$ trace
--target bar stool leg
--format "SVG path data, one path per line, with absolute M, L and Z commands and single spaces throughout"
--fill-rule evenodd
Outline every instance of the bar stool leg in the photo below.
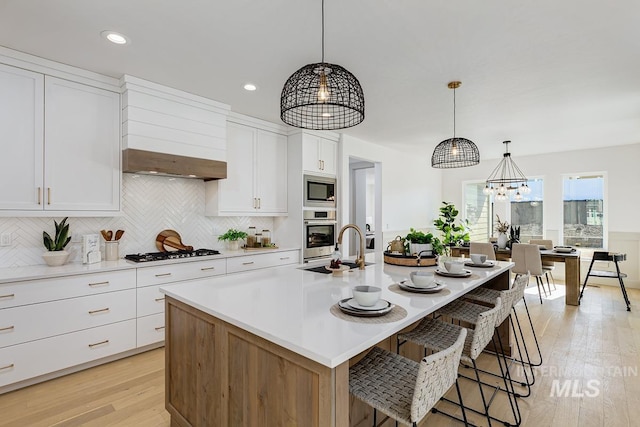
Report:
M 625 302 L 626 303 L 627 311 L 631 311 L 630 307 L 630 303 L 622 277 L 619 267 L 617 259 L 614 259 L 614 263 L 616 268 L 617 274 L 617 276 Z

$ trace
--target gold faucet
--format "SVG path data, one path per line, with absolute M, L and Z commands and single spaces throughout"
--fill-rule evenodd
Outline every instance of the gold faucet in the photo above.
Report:
M 355 262 L 359 269 L 362 270 L 365 268 L 364 255 L 365 242 L 364 235 L 361 229 L 357 225 L 353 224 L 348 224 L 343 226 L 339 232 L 337 244 L 342 245 L 342 240 L 343 234 L 345 230 L 351 228 L 355 230 L 359 234 L 360 240 L 360 255 L 356 258 Z

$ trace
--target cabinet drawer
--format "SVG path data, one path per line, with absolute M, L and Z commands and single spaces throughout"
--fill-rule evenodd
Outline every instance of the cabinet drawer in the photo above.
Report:
M 299 262 L 299 251 L 293 251 L 277 252 L 271 253 L 257 254 L 239 257 L 229 258 L 227 260 L 227 273 L 239 272 L 282 265 L 297 263 Z
M 207 260 L 174 264 L 170 264 L 159 266 L 142 267 L 137 269 L 137 286 L 141 287 L 153 285 L 169 283 L 179 281 L 202 278 L 207 277 L 224 274 L 226 273 L 226 264 L 225 259 L 216 259 L 212 260 Z
M 137 323 L 137 347 L 141 347 L 165 340 L 165 317 L 164 313 L 161 313 L 138 318 Z
M 136 319 L 136 289 L 121 291 L 75 298 L 17 307 L 0 310 L 0 347 L 4 347 L 75 331 L 91 328 L 130 319 Z
M 149 286 L 137 289 L 137 316 L 140 317 L 164 312 L 164 305 L 165 295 L 161 292 L 159 290 L 162 285 L 155 285 L 153 286 Z
M 126 321 L 58 336 L 0 349 L 0 387 L 6 385 L 77 365 L 130 350 L 135 348 L 136 342 L 136 319 Z
M 136 288 L 136 269 L 100 273 L 75 275 L 48 279 L 41 279 L 29 281 L 13 282 L 0 285 L 0 309 L 5 308 L 82 296 Z

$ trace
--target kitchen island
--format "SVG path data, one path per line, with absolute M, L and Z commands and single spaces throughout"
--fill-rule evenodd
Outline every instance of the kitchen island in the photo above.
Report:
M 498 262 L 494 268 L 474 268 L 470 278 L 438 278 L 448 287 L 436 294 L 415 294 L 397 290 L 393 284 L 407 277 L 412 268 L 377 263 L 362 270 L 350 270 L 340 277 L 301 270 L 299 265 L 194 281 L 161 289 L 166 295 L 166 407 L 175 426 L 299 425 L 312 426 L 348 426 L 358 421 L 350 404 L 348 385 L 348 365 L 362 352 L 377 344 L 394 350 L 396 334 L 472 289 L 484 285 L 500 289 L 508 288 L 511 262 Z M 333 314 L 330 309 L 339 301 L 351 296 L 351 289 L 357 285 L 374 285 L 382 288 L 382 297 L 402 309 L 402 317 L 391 321 L 367 322 L 360 318 L 344 319 Z

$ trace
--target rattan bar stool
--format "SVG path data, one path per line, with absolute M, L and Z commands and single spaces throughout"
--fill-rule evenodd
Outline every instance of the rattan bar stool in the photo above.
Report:
M 489 414 L 489 409 L 480 380 L 478 368 L 475 361 L 483 350 L 492 340 L 497 316 L 501 307 L 501 301 L 499 297 L 496 301 L 496 306 L 479 314 L 475 322 L 475 329 L 470 329 L 431 318 L 425 318 L 413 330 L 398 334 L 398 347 L 409 341 L 415 343 L 431 351 L 441 351 L 451 346 L 458 337 L 462 329 L 467 329 L 467 334 L 461 358 L 461 362 L 470 363 L 474 367 L 484 410 L 483 414 L 491 426 L 491 418 Z M 451 414 L 433 408 L 432 412 L 437 412 L 459 421 L 466 422 Z M 460 402 L 462 410 L 469 409 Z
M 374 408 L 373 426 L 377 425 L 377 410 L 398 422 L 415 427 L 451 387 L 455 383 L 460 403 L 462 398 L 457 381 L 457 370 L 467 333 L 466 329 L 460 329 L 457 336 L 447 348 L 425 357 L 419 363 L 397 354 L 375 347 L 362 359 L 349 369 L 349 388 L 351 394 Z M 463 409 L 463 417 L 466 426 L 466 415 Z
M 541 350 L 536 333 L 528 308 L 526 300 L 524 297 L 524 291 L 529 282 L 529 275 L 523 275 L 516 277 L 511 288 L 517 288 L 518 290 L 513 302 L 512 312 L 513 316 L 509 321 L 513 330 L 520 359 L 512 357 L 511 359 L 519 363 L 523 363 L 531 367 L 542 365 L 543 361 Z M 528 318 L 530 329 L 538 355 L 538 361 L 532 362 L 527 343 L 518 313 L 515 307 L 522 300 Z M 501 296 L 502 291 L 481 287 L 470 291 L 463 298 L 472 302 L 479 302 L 487 304 L 494 304 L 495 299 Z M 532 385 L 535 381 L 534 371 L 531 369 L 532 378 L 531 382 L 527 381 L 527 384 Z M 521 339 L 523 352 L 518 344 Z
M 502 379 L 504 383 L 504 388 L 482 382 L 482 384 L 496 388 L 493 396 L 490 400 L 489 407 L 497 391 L 506 392 L 512 412 L 514 425 L 520 425 L 522 419 L 517 398 L 529 396 L 531 392 L 528 375 L 524 363 L 521 363 L 527 381 L 521 384 L 527 388 L 529 392 L 525 395 L 516 392 L 507 361 L 498 328 L 505 320 L 511 320 L 511 314 L 514 303 L 524 295 L 524 290 L 528 281 L 518 280 L 510 290 L 499 291 L 499 296 L 492 303 L 501 299 L 501 307 L 496 318 L 495 329 L 499 348 L 494 344 L 495 349 L 502 357 L 497 357 L 500 371 L 499 375 L 495 373 L 481 370 Z M 438 310 L 436 314 L 442 316 L 446 316 L 452 320 L 460 322 L 465 322 L 474 325 L 480 314 L 490 309 L 486 306 L 460 300 L 456 300 Z M 510 423 L 500 419 L 492 417 L 491 418 L 510 426 Z M 518 350 L 523 351 L 516 339 Z M 472 380 L 474 378 L 463 377 Z

